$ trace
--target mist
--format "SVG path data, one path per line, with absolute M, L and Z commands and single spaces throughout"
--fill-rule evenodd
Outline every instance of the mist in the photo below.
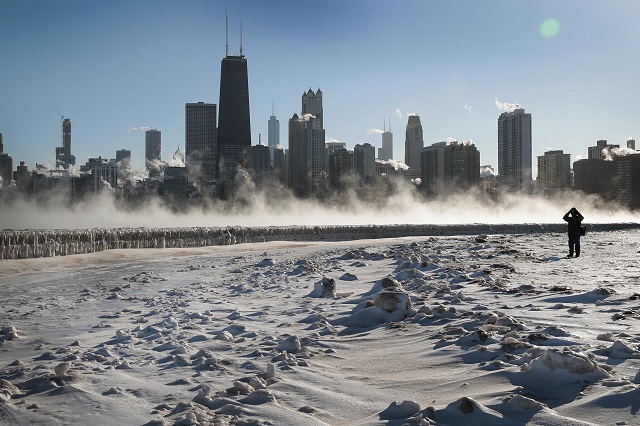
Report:
M 493 201 L 486 193 L 472 192 L 431 200 L 424 199 L 411 184 L 398 178 L 392 194 L 386 197 L 374 197 L 364 200 L 353 192 L 342 193 L 321 201 L 314 199 L 298 200 L 287 189 L 273 187 L 258 189 L 251 187 L 241 188 L 233 202 L 212 200 L 177 211 L 173 210 L 158 196 L 154 196 L 137 209 L 126 209 L 110 190 L 70 204 L 66 196 L 49 196 L 46 201 L 37 201 L 15 197 L 8 202 L 0 198 L 0 229 L 60 229 L 125 228 L 216 227 L 232 226 L 343 225 L 427 224 L 466 224 L 475 223 L 498 224 L 527 223 L 563 223 L 563 215 L 572 207 L 576 207 L 585 217 L 585 223 L 637 222 L 640 218 L 639 214 L 610 203 L 605 203 L 598 198 L 571 191 L 559 193 L 553 197 L 517 195 L 504 195 Z

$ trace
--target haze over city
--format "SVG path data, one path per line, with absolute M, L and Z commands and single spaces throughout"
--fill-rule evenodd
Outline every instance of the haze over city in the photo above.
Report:
M 116 149 L 131 149 L 133 167 L 144 168 L 144 133 L 132 129 L 152 127 L 162 131 L 162 159 L 166 161 L 179 146 L 184 150 L 185 131 L 184 104 L 190 102 L 218 102 L 221 58 L 225 56 L 225 7 L 229 16 L 229 52 L 239 53 L 241 24 L 244 53 L 248 62 L 252 143 L 257 145 L 259 133 L 266 144 L 267 122 L 273 110 L 281 123 L 281 145 L 287 146 L 286 120 L 300 110 L 300 95 L 309 88 L 323 90 L 325 139 L 345 142 L 348 148 L 365 141 L 380 148 L 380 135 L 385 119 L 394 132 L 394 158 L 404 159 L 403 133 L 409 113 L 421 115 L 425 146 L 445 140 L 473 140 L 481 154 L 481 163 L 497 166 L 496 119 L 511 104 L 519 104 L 533 115 L 533 158 L 551 149 L 561 149 L 575 160 L 587 156 L 587 148 L 601 138 L 622 146 L 627 138 L 640 134 L 637 72 L 640 60 L 636 52 L 640 31 L 635 21 L 640 9 L 636 1 L 486 2 L 389 1 L 257 2 L 192 1 L 184 3 L 156 1 L 123 2 L 23 1 L 5 3 L 0 21 L 0 37 L 11 42 L 3 43 L 2 99 L 0 103 L 0 131 L 4 136 L 5 151 L 29 166 L 55 163 L 55 147 L 60 145 L 60 111 L 73 122 L 73 147 L 79 165 L 91 157 L 112 157 Z

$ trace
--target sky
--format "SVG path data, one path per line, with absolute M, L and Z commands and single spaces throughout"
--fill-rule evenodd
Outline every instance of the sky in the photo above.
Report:
M 404 161 L 404 131 L 409 113 L 421 116 L 425 146 L 446 140 L 473 141 L 480 151 L 481 163 L 497 166 L 497 118 L 509 104 L 518 104 L 532 115 L 533 162 L 547 150 L 561 149 L 575 160 L 587 157 L 587 148 L 601 138 L 622 146 L 629 137 L 640 138 L 639 74 L 640 64 L 640 3 L 636 0 L 540 0 L 522 1 L 498 0 L 427 0 L 221 1 L 170 1 L 0 0 L 0 131 L 4 136 L 5 152 L 30 166 L 55 163 L 55 147 L 61 145 L 61 113 L 72 121 L 72 152 L 80 165 L 92 157 L 114 158 L 116 149 L 131 149 L 133 168 L 144 168 L 144 132 L 134 128 L 152 127 L 162 131 L 162 158 L 167 161 L 178 147 L 184 151 L 184 103 L 194 102 L 218 103 L 220 62 L 225 55 L 225 7 L 228 11 L 230 55 L 239 54 L 241 22 L 243 50 L 248 62 L 252 143 L 267 142 L 267 124 L 273 108 L 280 123 L 281 145 L 287 147 L 287 120 L 301 109 L 301 95 L 310 88 L 323 91 L 324 120 L 327 140 L 345 142 L 348 148 L 366 142 L 381 147 L 380 129 L 385 126 L 394 132 L 394 158 Z

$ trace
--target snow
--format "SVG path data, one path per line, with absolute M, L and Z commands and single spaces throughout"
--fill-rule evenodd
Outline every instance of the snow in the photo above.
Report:
M 565 259 L 566 234 L 545 231 L 401 237 L 344 241 L 272 241 L 241 243 L 246 236 L 236 235 L 236 244 L 195 247 L 117 249 L 67 256 L 0 261 L 0 424 L 190 425 L 195 424 L 311 425 L 315 424 L 406 425 L 537 425 L 638 424 L 640 350 L 638 274 L 640 233 L 636 228 L 593 232 L 583 238 L 581 258 Z

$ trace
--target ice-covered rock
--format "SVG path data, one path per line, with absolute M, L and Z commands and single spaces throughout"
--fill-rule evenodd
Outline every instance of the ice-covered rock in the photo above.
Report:
M 300 350 L 302 346 L 300 339 L 294 335 L 289 336 L 283 341 L 276 346 L 276 349 L 280 351 L 286 351 L 290 353 L 294 353 Z
M 373 305 L 388 312 L 402 312 L 409 313 L 412 309 L 412 303 L 408 294 L 401 290 L 393 289 L 392 288 L 381 291 L 373 300 Z
M 406 419 L 420 412 L 421 408 L 419 404 L 413 401 L 406 400 L 399 403 L 396 401 L 392 402 L 387 408 L 380 413 L 380 419 L 385 420 Z
M 308 294 L 308 297 L 314 297 L 318 298 L 323 297 L 336 297 L 337 288 L 335 279 L 326 277 L 323 277 L 319 282 L 314 283 L 314 290 Z

